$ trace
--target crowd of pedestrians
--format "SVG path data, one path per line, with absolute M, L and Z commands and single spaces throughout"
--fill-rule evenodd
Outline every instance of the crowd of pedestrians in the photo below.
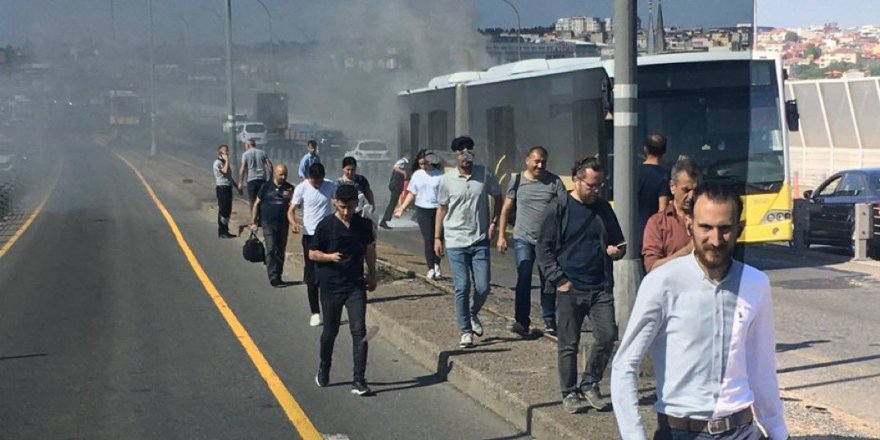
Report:
M 667 172 L 663 161 L 667 140 L 660 134 L 650 134 L 644 142 L 645 161 L 638 169 L 636 233 L 646 276 L 641 282 L 633 309 L 615 356 L 618 331 L 615 315 L 613 262 L 625 256 L 628 244 L 610 202 L 604 198 L 605 168 L 597 157 L 580 158 L 572 165 L 570 189 L 547 167 L 550 151 L 535 145 L 525 154 L 523 170 L 513 175 L 503 194 L 495 173 L 476 162 L 474 140 L 462 135 L 450 143 L 456 162 L 447 169 L 436 150 L 420 150 L 411 163 L 406 155 L 392 165 L 389 183 L 390 200 L 381 218 L 371 218 L 377 203 L 368 180 L 357 172 L 357 160 L 349 156 L 342 160 L 342 175 L 335 182 L 327 179 L 315 143 L 311 142 L 297 169 L 302 182 L 295 186 L 287 182 L 287 166 L 273 163 L 251 142 L 243 155 L 238 184 L 232 181 L 226 147 L 221 145 L 213 169 L 217 188 L 219 236 L 227 238 L 232 192 L 246 177 L 251 207 L 251 229 L 262 226 L 270 285 L 280 287 L 288 284 L 281 278 L 288 232 L 302 233 L 304 260 L 303 282 L 307 286 L 311 326 L 322 326 L 316 385 L 328 385 L 335 341 L 345 307 L 352 338 L 354 367 L 352 394 L 371 394 L 365 375 L 367 354 L 366 297 L 376 286 L 376 228 L 390 229 L 391 217 L 401 218 L 412 204 L 422 240 L 427 279 L 441 279 L 441 259 L 447 257 L 455 296 L 454 305 L 459 348 L 473 348 L 485 332 L 479 315 L 491 292 L 491 244 L 504 254 L 512 243 L 516 280 L 513 316 L 507 330 L 523 338 L 543 334 L 557 336 L 557 366 L 562 406 L 568 413 L 609 410 L 608 392 L 604 396 L 599 386 L 611 362 L 610 398 L 623 439 L 647 439 L 638 410 L 638 379 L 642 357 L 650 350 L 657 387 L 655 439 L 787 439 L 775 369 L 775 331 L 769 281 L 764 273 L 732 257 L 741 231 L 742 200 L 731 186 L 705 181 L 696 161 L 681 156 Z M 531 316 L 532 280 L 537 265 L 543 332 L 533 333 Z M 589 324 L 593 342 L 582 374 L 578 374 L 578 355 L 583 328 Z M 302 226 L 295 214 L 302 207 Z

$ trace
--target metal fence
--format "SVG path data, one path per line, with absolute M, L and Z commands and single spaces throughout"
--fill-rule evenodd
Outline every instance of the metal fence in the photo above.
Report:
M 815 187 L 832 174 L 845 169 L 872 167 L 880 167 L 880 122 L 880 78 L 849 78 L 824 80 L 792 81 L 787 84 L 788 99 L 797 99 L 800 116 L 800 132 L 789 132 L 790 145 L 791 171 L 801 191 Z

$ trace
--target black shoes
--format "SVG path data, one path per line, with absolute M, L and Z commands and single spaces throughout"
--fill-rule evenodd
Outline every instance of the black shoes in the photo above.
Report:
M 385 220 L 384 222 L 384 220 L 379 223 L 379 227 L 383 228 L 382 229 L 390 230 L 393 228 L 389 226 Z
M 325 387 L 329 384 L 329 380 L 330 366 L 325 364 L 321 362 L 315 379 L 316 383 L 319 387 Z
M 356 380 L 352 382 L 352 386 L 351 393 L 357 396 L 368 396 L 372 394 L 372 390 L 367 386 L 365 381 L 361 380 Z
M 596 383 L 591 385 L 587 384 L 581 384 L 581 390 L 582 394 L 586 403 L 594 409 L 598 411 L 602 411 L 606 408 L 607 404 L 600 394 L 599 390 L 598 383 Z
M 228 232 L 220 232 L 217 237 L 225 239 L 235 238 L 238 236 L 234 235 L 233 235 Z
M 544 334 L 555 336 L 557 335 L 557 329 L 555 321 L 545 320 Z

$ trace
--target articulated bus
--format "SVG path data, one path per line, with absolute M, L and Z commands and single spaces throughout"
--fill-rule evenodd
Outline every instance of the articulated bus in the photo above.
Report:
M 707 179 L 728 182 L 739 188 L 745 202 L 743 242 L 789 241 L 792 233 L 792 196 L 789 176 L 788 129 L 797 130 L 796 105 L 783 99 L 784 74 L 777 56 L 751 52 L 713 52 L 643 56 L 638 59 L 638 132 L 641 139 L 654 132 L 663 133 L 668 139 L 667 168 L 681 156 L 697 160 Z M 477 161 L 494 168 L 503 186 L 522 167 L 525 153 L 533 145 L 544 145 L 550 152 L 548 169 L 560 175 L 570 185 L 570 168 L 574 159 L 596 154 L 607 166 L 605 195 L 613 201 L 613 60 L 577 58 L 548 60 L 529 60 L 497 66 L 483 72 L 461 72 L 434 78 L 426 88 L 405 91 L 398 94 L 399 120 L 399 143 L 401 151 L 413 154 L 423 147 L 445 151 L 456 133 L 467 133 L 475 140 Z M 633 146 L 641 154 L 641 143 Z
M 141 117 L 143 113 L 143 106 L 140 98 L 135 92 L 127 90 L 111 90 L 105 94 L 106 106 L 108 113 L 108 122 L 111 127 L 130 126 L 139 126 L 141 122 Z

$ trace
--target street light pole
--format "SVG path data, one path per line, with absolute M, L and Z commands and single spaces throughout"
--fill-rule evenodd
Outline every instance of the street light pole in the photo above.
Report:
M 149 0 L 149 9 L 150 43 L 149 57 L 150 67 L 150 97 L 151 143 L 150 156 L 153 157 L 157 154 L 156 133 L 156 127 L 155 92 L 155 74 L 154 51 L 154 28 L 153 5 L 153 0 Z
M 614 31 L 614 151 L 613 177 L 615 210 L 628 244 L 625 256 L 614 265 L 614 288 L 615 306 L 619 328 L 626 328 L 642 274 L 642 266 L 639 255 L 641 248 L 637 228 L 637 192 L 635 178 L 637 174 L 636 149 L 637 148 L 638 106 L 636 27 L 636 0 L 615 0 Z
M 235 109 L 233 89 L 232 47 L 232 17 L 231 0 L 225 0 L 225 35 L 226 75 L 227 109 L 228 145 L 230 149 L 232 159 L 233 169 L 237 155 L 237 148 L 235 134 Z
M 508 0 L 501 0 L 505 3 L 510 6 L 513 10 L 515 14 L 517 22 L 517 49 L 518 61 L 522 60 L 522 51 L 521 26 L 520 15 L 515 5 Z
M 262 7 L 266 13 L 268 22 L 269 38 L 270 47 L 269 50 L 269 62 L 270 76 L 273 86 L 273 92 L 277 92 L 277 81 L 274 62 L 274 40 L 271 14 L 269 10 L 265 4 L 262 0 L 256 0 Z

